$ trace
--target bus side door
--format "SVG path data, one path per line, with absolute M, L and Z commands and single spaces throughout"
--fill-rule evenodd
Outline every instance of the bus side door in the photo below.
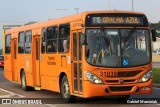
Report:
M 18 77 L 17 76 L 18 74 L 16 72 L 16 66 L 17 62 L 16 64 L 17 54 L 17 40 L 18 39 L 14 38 L 12 39 L 11 40 L 11 48 L 12 46 L 11 53 L 11 65 L 12 77 L 12 81 L 18 81 Z
M 73 39 L 72 44 L 73 44 L 72 47 L 73 59 L 72 68 L 73 88 L 73 92 L 79 94 L 83 94 L 83 90 L 82 75 L 82 40 L 81 42 L 82 34 L 82 30 L 74 30 L 76 31 L 72 31 L 73 36 L 71 37 L 73 37 L 72 41 Z
M 40 86 L 40 38 L 38 34 L 37 36 L 33 36 L 33 46 L 32 44 L 33 52 L 32 50 L 33 54 L 32 53 L 33 57 L 32 55 L 33 64 L 32 68 L 33 74 L 33 85 L 36 86 Z

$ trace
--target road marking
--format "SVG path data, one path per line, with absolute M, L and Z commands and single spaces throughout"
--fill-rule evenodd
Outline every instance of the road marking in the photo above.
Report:
M 0 98 L 5 98 L 18 97 L 24 98 L 25 96 L 15 93 L 12 92 L 4 89 L 0 88 L 0 92 L 1 91 L 8 93 L 8 95 L 3 95 L 1 96 L 0 94 Z M 57 107 L 55 105 L 47 104 L 43 104 L 50 107 Z
M 48 104 L 44 104 L 50 107 L 57 107 L 54 105 Z
M 25 97 L 25 96 L 15 93 L 12 92 L 4 89 L 0 88 L 0 92 L 1 91 L 8 93 L 8 95 L 4 95 L 0 96 L 0 98 L 4 98 L 17 97 L 21 97 L 21 98 Z

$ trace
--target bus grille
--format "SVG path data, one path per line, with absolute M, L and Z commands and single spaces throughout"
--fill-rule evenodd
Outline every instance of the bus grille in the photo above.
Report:
M 125 86 L 121 87 L 110 87 L 110 90 L 114 92 L 117 91 L 130 91 L 132 88 L 132 86 Z
M 116 77 L 133 77 L 137 75 L 142 72 L 142 70 L 138 70 L 136 71 L 120 71 L 118 72 L 118 76 Z
M 120 84 L 119 80 L 106 80 L 105 82 L 108 84 Z M 123 80 L 123 84 L 132 84 L 136 82 L 136 80 L 132 79 L 130 80 Z

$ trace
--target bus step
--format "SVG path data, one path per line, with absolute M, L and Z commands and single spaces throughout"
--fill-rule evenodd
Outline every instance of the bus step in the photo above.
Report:
M 35 90 L 39 90 L 40 92 L 41 88 L 42 87 L 35 87 Z

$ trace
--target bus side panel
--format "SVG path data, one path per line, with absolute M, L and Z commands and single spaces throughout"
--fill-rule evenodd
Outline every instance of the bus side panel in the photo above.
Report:
M 27 86 L 33 86 L 33 75 L 32 74 L 28 74 L 27 72 L 26 76 Z
M 59 59 L 57 58 L 57 54 L 55 53 L 53 54 L 41 54 L 40 69 L 41 86 L 42 88 L 54 91 L 59 91 L 58 85 L 59 87 L 58 78 L 58 72 L 59 62 L 58 64 Z
M 15 73 L 17 74 L 15 74 L 18 79 L 18 83 L 21 84 L 21 79 L 20 74 L 22 69 L 23 69 L 26 75 L 26 79 L 28 87 L 29 86 L 33 86 L 33 82 L 32 69 L 32 59 L 31 54 L 25 54 L 27 55 L 23 54 L 18 54 L 17 52 L 17 58 L 14 65 L 15 65 Z
M 6 78 L 11 81 L 12 81 L 12 77 L 11 66 L 11 54 L 6 54 L 4 57 L 5 61 L 4 59 L 4 74 L 5 78 Z
M 26 77 L 27 81 L 27 85 L 29 86 L 33 86 L 33 78 L 32 65 L 32 58 L 31 54 L 26 54 L 25 59 L 25 67 L 24 65 L 26 74 L 27 79 Z
M 41 76 L 42 82 L 41 84 L 43 89 L 51 90 L 54 91 L 58 92 L 60 91 L 56 88 L 59 87 L 58 80 L 57 82 L 58 78 L 59 77 L 51 77 L 45 76 Z
M 18 70 L 18 73 L 17 73 L 19 76 L 18 83 L 21 83 L 21 79 L 20 74 L 21 70 L 24 70 L 26 77 L 27 85 L 32 86 L 33 82 L 32 81 L 32 70 L 33 69 L 29 68 L 26 67 L 28 63 L 27 62 L 26 60 L 28 60 L 28 56 L 27 56 L 24 54 L 18 54 L 17 57 L 17 65 L 16 70 Z
M 71 93 L 72 91 L 72 84 L 71 69 L 71 58 L 70 60 L 71 56 L 69 52 L 69 54 L 68 53 L 64 54 L 61 54 L 57 55 L 57 59 L 60 59 L 55 61 L 57 61 L 58 73 L 57 71 L 58 75 L 58 79 L 59 77 L 58 82 L 59 83 L 60 83 L 59 87 L 56 88 L 59 90 L 60 93 L 60 87 L 61 83 L 60 82 L 62 81 L 59 81 L 60 77 L 60 75 L 62 72 L 65 73 L 68 79 L 69 84 Z
M 69 54 L 60 54 L 57 56 L 59 60 L 57 60 L 58 70 L 57 69 L 58 73 L 58 77 L 60 78 L 60 75 L 62 72 L 65 73 L 68 79 L 70 90 L 71 93 L 72 91 L 72 83 L 73 85 L 72 80 L 73 78 L 71 76 L 71 71 L 72 73 L 71 68 L 71 55 Z M 61 86 L 57 87 L 60 92 L 60 87 Z M 58 82 L 60 82 L 59 80 Z M 63 57 L 64 56 L 66 57 Z

